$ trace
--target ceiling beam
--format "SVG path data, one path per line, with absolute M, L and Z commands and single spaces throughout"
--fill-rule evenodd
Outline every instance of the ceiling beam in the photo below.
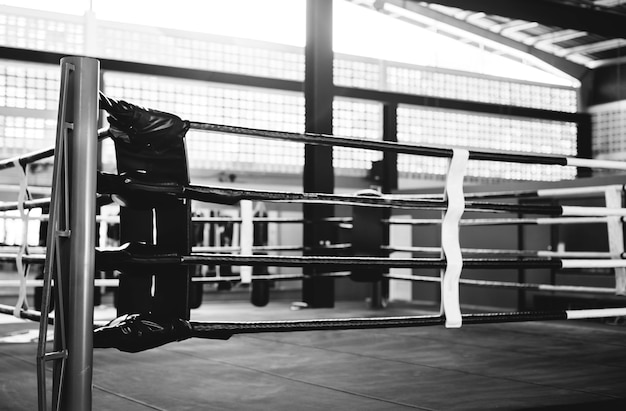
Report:
M 626 14 L 616 12 L 604 7 L 591 7 L 585 3 L 564 2 L 555 0 L 428 0 L 426 2 L 499 16 L 536 22 L 544 25 L 585 31 L 612 38 L 626 38 Z M 409 2 L 417 4 L 423 1 L 409 0 Z
M 386 0 L 385 3 L 389 3 L 426 17 L 439 23 L 454 27 L 477 36 L 519 51 L 523 52 L 540 60 L 577 79 L 582 79 L 589 70 L 585 66 L 578 64 L 566 59 L 541 50 L 531 45 L 525 44 L 489 30 L 478 27 L 475 25 L 421 5 L 414 1 L 394 0 Z

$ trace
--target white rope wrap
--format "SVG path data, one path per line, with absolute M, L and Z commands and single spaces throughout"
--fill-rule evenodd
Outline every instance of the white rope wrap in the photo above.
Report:
M 595 217 L 604 216 L 619 216 L 626 217 L 626 208 L 593 207 L 572 206 L 562 206 L 562 216 L 566 217 L 575 216 L 591 216 Z
M 241 200 L 240 202 L 241 220 L 239 241 L 240 239 L 240 254 L 243 255 L 249 256 L 253 255 L 253 242 L 254 236 L 253 213 L 253 203 L 249 200 Z M 252 266 L 241 266 L 240 268 L 241 282 L 245 284 L 251 283 L 252 279 Z
M 624 254 L 624 239 L 622 218 L 613 216 L 607 217 L 607 227 L 609 248 L 610 252 L 620 255 Z M 621 208 L 623 203 L 622 194 L 622 187 L 619 186 L 611 189 L 607 188 L 605 192 L 605 203 L 607 207 Z M 626 268 L 622 267 L 615 267 L 615 287 L 616 295 L 626 295 Z
M 465 209 L 465 201 L 463 189 L 463 182 L 469 158 L 469 151 L 464 149 L 454 149 L 450 162 L 446 180 L 444 197 L 447 201 L 447 208 L 442 221 L 441 232 L 442 252 L 446 260 L 446 267 L 442 277 L 441 290 L 441 296 L 442 312 L 445 316 L 445 328 L 461 328 L 462 320 L 459 299 L 459 281 L 463 266 L 463 258 L 459 238 L 459 223 Z
M 566 310 L 567 318 L 568 320 L 573 319 L 587 319 L 596 318 L 617 317 L 626 316 L 626 308 L 607 308 L 603 309 L 590 309 L 570 310 Z
M 24 204 L 28 197 L 27 184 L 27 175 L 26 168 L 20 164 L 19 159 L 14 161 L 16 169 L 20 171 L 20 188 L 19 188 L 17 205 L 22 224 L 21 242 L 16 257 L 17 272 L 19 277 L 20 283 L 18 298 L 13 313 L 15 317 L 20 318 L 20 313 L 22 309 L 29 310 L 27 299 L 27 279 L 29 266 L 25 267 L 23 261 L 23 256 L 28 253 L 27 245 L 28 243 L 28 222 L 29 224 L 28 211 L 24 208 Z

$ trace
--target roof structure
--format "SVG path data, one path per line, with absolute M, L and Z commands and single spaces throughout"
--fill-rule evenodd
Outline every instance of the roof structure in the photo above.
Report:
M 405 0 L 349 0 L 355 3 L 408 22 L 483 48 L 510 58 L 539 66 L 548 65 L 580 81 L 590 72 L 598 68 L 619 65 L 626 62 L 626 0 L 445 0 L 427 1 Z

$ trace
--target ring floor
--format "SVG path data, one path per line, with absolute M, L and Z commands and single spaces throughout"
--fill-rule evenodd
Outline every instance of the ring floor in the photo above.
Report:
M 238 335 L 226 341 L 192 339 L 136 354 L 122 353 L 112 348 L 94 351 L 93 410 L 177 410 L 435 410 L 626 410 L 626 325 L 593 322 L 564 321 L 474 325 L 453 329 L 440 327 Z M 38 326 L 23 321 L 0 319 L 0 411 L 37 410 L 34 336 Z M 254 320 L 422 314 L 415 306 L 393 304 L 385 310 L 370 310 L 361 302 L 338 302 L 334 309 L 291 310 L 289 301 L 276 301 L 261 309 L 243 301 L 208 301 L 191 315 L 194 320 Z M 114 308 L 101 306 L 94 311 L 97 319 L 114 315 Z

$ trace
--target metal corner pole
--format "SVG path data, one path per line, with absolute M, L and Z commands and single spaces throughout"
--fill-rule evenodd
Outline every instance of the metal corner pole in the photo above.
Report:
M 69 272 L 66 280 L 69 288 L 69 298 L 66 317 L 67 321 L 67 343 L 68 355 L 65 385 L 61 400 L 62 409 L 68 411 L 84 411 L 92 409 L 93 342 L 93 303 L 95 260 L 96 220 L 96 190 L 98 117 L 99 61 L 93 58 L 79 57 L 66 57 L 61 60 L 62 64 L 66 62 L 76 67 L 72 75 L 70 92 L 71 108 L 68 112 L 68 120 L 73 126 L 69 133 L 70 223 L 70 241 Z

